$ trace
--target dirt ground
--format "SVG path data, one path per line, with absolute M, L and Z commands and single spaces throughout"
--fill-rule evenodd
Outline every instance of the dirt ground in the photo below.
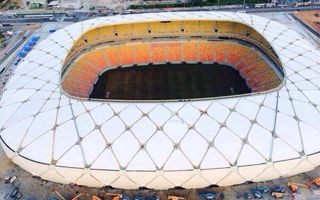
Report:
M 320 32 L 320 10 L 315 10 L 313 11 L 303 11 L 295 12 L 294 14 L 300 19 L 311 27 L 318 32 Z

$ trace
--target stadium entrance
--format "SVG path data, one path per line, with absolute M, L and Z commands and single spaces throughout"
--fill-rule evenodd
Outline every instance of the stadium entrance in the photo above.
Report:
M 166 65 L 159 65 L 139 66 L 118 68 L 105 71 L 99 78 L 89 98 L 120 100 L 171 100 L 220 97 L 250 93 L 251 91 L 246 82 L 240 75 L 238 71 L 229 66 L 217 64 L 168 64 Z

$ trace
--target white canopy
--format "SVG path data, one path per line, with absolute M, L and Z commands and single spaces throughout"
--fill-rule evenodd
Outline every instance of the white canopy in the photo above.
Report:
M 73 24 L 57 31 L 41 42 L 28 54 L 18 66 L 5 88 L 0 103 L 0 128 L 1 144 L 8 156 L 14 162 L 33 174 L 48 180 L 63 183 L 70 183 L 98 187 L 106 185 L 124 188 L 136 188 L 142 186 L 159 189 L 181 186 L 186 188 L 203 187 L 214 184 L 223 185 L 239 184 L 248 181 L 260 181 L 274 179 L 283 176 L 289 176 L 311 170 L 320 164 L 320 52 L 299 34 L 276 22 L 256 16 L 240 13 L 210 12 L 168 12 L 151 14 L 127 15 L 99 18 Z M 286 75 L 284 84 L 278 91 L 242 97 L 202 101 L 155 103 L 108 103 L 71 99 L 60 90 L 60 74 L 65 56 L 77 38 L 90 28 L 123 22 L 134 22 L 142 20 L 169 20 L 186 18 L 195 19 L 225 20 L 238 21 L 247 24 L 263 35 L 277 53 L 283 65 Z

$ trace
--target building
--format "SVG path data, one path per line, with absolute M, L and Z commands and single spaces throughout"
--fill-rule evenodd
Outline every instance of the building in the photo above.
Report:
M 7 155 L 12 161 L 31 173 L 44 179 L 65 184 L 72 183 L 94 187 L 110 186 L 129 189 L 141 187 L 164 189 L 176 187 L 197 188 L 213 185 L 223 186 L 243 183 L 247 181 L 264 181 L 297 174 L 311 170 L 320 164 L 320 65 L 319 60 L 320 52 L 299 34 L 278 23 L 268 19 L 242 13 L 214 12 L 169 12 L 163 13 L 128 15 L 98 18 L 73 24 L 55 32 L 35 46 L 17 67 L 14 74 L 6 85 L 0 103 L 0 142 Z M 89 99 L 95 83 L 103 71 L 120 67 L 131 67 L 149 64 L 164 64 L 169 63 L 215 63 L 228 64 L 239 72 L 251 90 L 242 94 L 193 99 L 147 100 Z

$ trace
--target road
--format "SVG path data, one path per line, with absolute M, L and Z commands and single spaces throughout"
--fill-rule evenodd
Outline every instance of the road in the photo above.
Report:
M 164 12 L 192 11 L 234 11 L 232 12 L 240 11 L 244 11 L 248 13 L 259 13 L 264 12 L 262 13 L 271 12 L 291 12 L 301 10 L 309 10 L 320 9 L 320 5 L 311 5 L 313 6 L 297 7 L 288 7 L 282 8 L 278 7 L 274 8 L 249 8 L 243 9 L 243 6 L 233 7 L 203 7 L 182 8 L 162 9 L 156 9 L 134 10 L 138 13 Z M 90 16 L 93 12 L 71 12 L 67 18 L 64 13 L 52 11 L 52 13 L 45 13 L 48 14 L 52 14 L 54 18 L 50 19 L 49 18 L 43 19 L 26 19 L 22 16 L 14 18 L 7 16 L 9 15 L 4 15 L 0 16 L 0 23 L 4 24 L 38 23 L 51 22 L 74 21 L 81 21 L 89 19 L 97 16 L 101 16 L 104 14 L 95 13 L 95 16 Z M 36 12 L 31 14 L 37 14 Z
M 27 37 L 30 36 L 30 33 L 28 33 L 27 36 L 22 38 L 17 37 L 19 36 L 14 36 L 15 39 L 13 40 L 16 41 L 14 45 L 12 45 L 12 48 L 11 48 L 6 52 L 5 53 L 0 59 L 0 63 L 2 63 L 7 59 L 7 55 L 11 55 L 14 51 L 15 52 L 18 47 L 22 45 L 21 44 L 25 41 L 26 37 Z
M 48 195 L 52 194 L 50 189 L 55 188 L 66 197 L 74 194 L 79 191 L 87 191 L 91 194 L 96 194 L 100 189 L 73 186 L 71 185 L 62 185 L 55 183 L 45 181 L 34 177 L 30 174 L 11 162 L 6 156 L 1 148 L 0 149 L 0 195 L 0 199 L 11 190 L 13 186 L 11 185 L 4 184 L 3 177 L 16 175 L 18 178 L 15 184 L 20 185 L 20 190 L 23 194 L 24 198 L 31 197 L 39 199 L 47 199 Z M 215 187 L 196 190 L 195 189 L 185 190 L 174 189 L 165 191 L 131 190 L 120 190 L 109 188 L 105 188 L 108 192 L 115 193 L 123 193 L 130 195 L 141 193 L 142 194 L 151 194 L 156 193 L 160 195 L 162 199 L 166 199 L 167 195 L 175 195 L 187 197 L 189 199 L 198 200 L 197 192 L 205 190 L 208 191 L 224 191 L 225 199 L 235 199 L 237 194 L 249 191 L 252 187 L 259 185 L 266 185 L 271 187 L 277 184 L 286 185 L 288 181 L 304 183 L 320 176 L 320 168 L 318 167 L 312 171 L 288 178 L 283 178 L 271 181 L 249 184 L 244 184 L 235 186 L 214 188 Z M 271 13 L 265 13 L 257 12 L 254 14 L 277 21 L 302 34 L 308 41 L 313 42 L 313 40 L 308 33 L 304 32 L 304 29 L 294 20 L 288 17 L 286 13 L 277 12 Z M 320 199 L 319 193 L 320 189 L 314 186 L 310 190 L 304 189 L 299 189 L 299 192 L 296 194 L 295 199 Z M 50 33 L 47 31 L 53 28 L 58 29 L 68 24 L 67 23 L 46 23 L 35 33 L 41 36 L 41 39 L 45 39 Z M 264 199 L 271 199 L 270 195 L 266 195 Z

